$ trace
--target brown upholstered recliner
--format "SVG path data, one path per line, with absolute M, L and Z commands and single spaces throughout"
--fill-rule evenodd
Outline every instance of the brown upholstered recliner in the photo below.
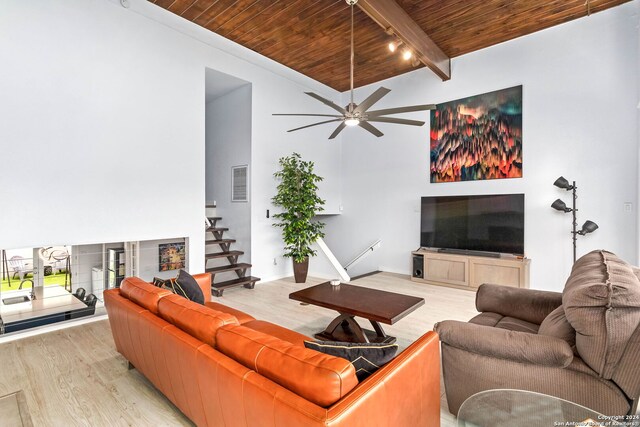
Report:
M 493 285 L 482 285 L 477 291 L 476 306 L 481 313 L 467 323 L 454 321 L 439 322 L 435 328 L 441 338 L 444 379 L 449 410 L 456 415 L 462 403 L 470 396 L 484 390 L 506 388 L 527 390 L 555 396 L 580 404 L 607 415 L 621 415 L 636 412 L 640 392 L 640 283 L 637 270 L 608 251 L 594 251 L 579 259 L 575 264 L 562 293 L 510 288 Z

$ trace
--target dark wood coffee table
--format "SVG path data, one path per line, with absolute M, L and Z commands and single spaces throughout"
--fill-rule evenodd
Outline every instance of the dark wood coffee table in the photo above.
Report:
M 390 343 L 395 342 L 396 338 L 386 335 L 379 322 L 392 325 L 425 303 L 424 299 L 406 295 L 346 284 L 334 286 L 326 282 L 290 294 L 289 298 L 298 301 L 335 310 L 341 313 L 324 330 L 314 336 L 319 339 L 333 341 Z M 362 329 L 355 319 L 356 316 L 368 319 L 373 327 L 374 331 Z

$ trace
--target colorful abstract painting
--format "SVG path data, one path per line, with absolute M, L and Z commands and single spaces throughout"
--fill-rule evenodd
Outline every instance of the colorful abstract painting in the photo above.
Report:
M 522 177 L 522 86 L 509 88 L 440 104 L 431 113 L 430 148 L 430 174 L 432 183 L 480 180 Z
M 181 269 L 185 268 L 185 261 L 186 257 L 185 252 L 185 243 L 181 242 L 174 243 L 169 243 L 159 244 L 159 271 L 167 271 Z

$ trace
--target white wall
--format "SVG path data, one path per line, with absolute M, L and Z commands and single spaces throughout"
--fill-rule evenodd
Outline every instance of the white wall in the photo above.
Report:
M 247 84 L 206 104 L 206 156 L 207 182 L 206 186 L 207 200 L 211 201 L 215 200 L 217 205 L 216 211 L 217 215 L 223 218 L 217 225 L 231 229 L 223 234 L 225 238 L 233 238 L 237 242 L 231 245 L 231 250 L 240 250 L 246 252 L 240 257 L 239 262 L 251 262 L 251 187 L 249 187 L 249 202 L 231 202 L 232 173 L 231 166 L 249 165 L 249 178 L 251 174 L 251 106 L 252 90 L 251 85 Z M 228 264 L 225 257 L 224 262 L 211 260 L 208 266 L 214 266 Z M 227 273 L 227 279 L 237 278 L 234 273 Z M 217 253 L 221 249 L 216 246 L 209 251 Z M 216 277 L 216 282 L 221 282 L 225 277 Z
M 254 212 L 252 217 L 254 274 L 267 278 L 290 274 L 290 264 L 273 265 L 273 259 L 283 252 L 278 232 L 264 216 L 276 186 L 272 176 L 279 157 L 295 150 L 317 162 L 319 172 L 327 177 L 322 194 L 337 207 L 339 196 L 339 164 L 340 142 L 327 143 L 328 129 L 315 128 L 296 134 L 285 134 L 285 130 L 297 124 L 296 120 L 271 117 L 271 112 L 308 111 L 322 106 L 301 93 L 308 89 L 337 100 L 335 91 L 257 55 L 144 0 L 130 0 L 130 9 L 122 8 L 117 0 L 7 0 L 0 2 L 0 56 L 6 59 L 0 69 L 0 153 L 11 153 L 1 168 L 0 200 L 13 202 L 13 209 L 4 209 L 0 227 L 0 248 L 36 247 L 42 244 L 80 244 L 110 241 L 145 241 L 171 235 L 187 237 L 190 245 L 189 270 L 196 273 L 204 269 L 205 139 L 205 68 L 209 67 L 251 82 L 255 101 L 252 105 L 252 153 L 259 161 L 251 170 Z
M 551 185 L 560 174 L 579 183 L 579 226 L 588 218 L 601 225 L 595 233 L 578 239 L 578 254 L 598 248 L 608 248 L 633 263 L 637 262 L 638 145 L 637 113 L 638 97 L 638 1 L 457 58 L 452 60 L 452 79 L 444 83 L 427 70 L 420 70 L 359 89 L 355 98 L 361 100 L 381 85 L 393 90 L 375 108 L 442 102 L 523 84 L 523 178 L 486 181 L 429 184 L 429 112 L 402 115 L 428 121 L 424 128 L 379 124 L 385 136 L 379 139 L 358 128 L 344 130 L 342 155 L 343 215 L 329 219 L 327 240 L 340 260 L 348 260 L 377 238 L 383 238 L 383 247 L 357 268 L 359 272 L 379 269 L 404 273 L 410 273 L 410 252 L 419 246 L 420 197 L 432 195 L 526 193 L 525 252 L 532 260 L 531 285 L 541 289 L 562 289 L 572 263 L 571 217 L 552 210 L 549 205 L 559 196 L 570 202 L 570 194 Z M 623 212 L 624 202 L 633 202 L 633 212 Z

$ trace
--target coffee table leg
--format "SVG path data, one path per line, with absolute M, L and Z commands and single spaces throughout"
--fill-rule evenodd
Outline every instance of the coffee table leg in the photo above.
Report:
M 341 326 L 341 324 L 344 329 L 343 321 L 347 325 L 351 332 L 356 338 L 357 342 L 368 343 L 369 341 L 364 331 L 356 321 L 352 315 L 346 314 L 341 314 L 332 321 L 323 332 L 317 335 L 324 339 L 328 339 L 339 340 L 334 337 L 334 333 L 337 328 Z
M 369 320 L 373 328 L 376 333 L 376 335 L 380 342 L 384 342 L 386 338 L 391 338 L 387 336 L 379 322 L 373 320 Z

